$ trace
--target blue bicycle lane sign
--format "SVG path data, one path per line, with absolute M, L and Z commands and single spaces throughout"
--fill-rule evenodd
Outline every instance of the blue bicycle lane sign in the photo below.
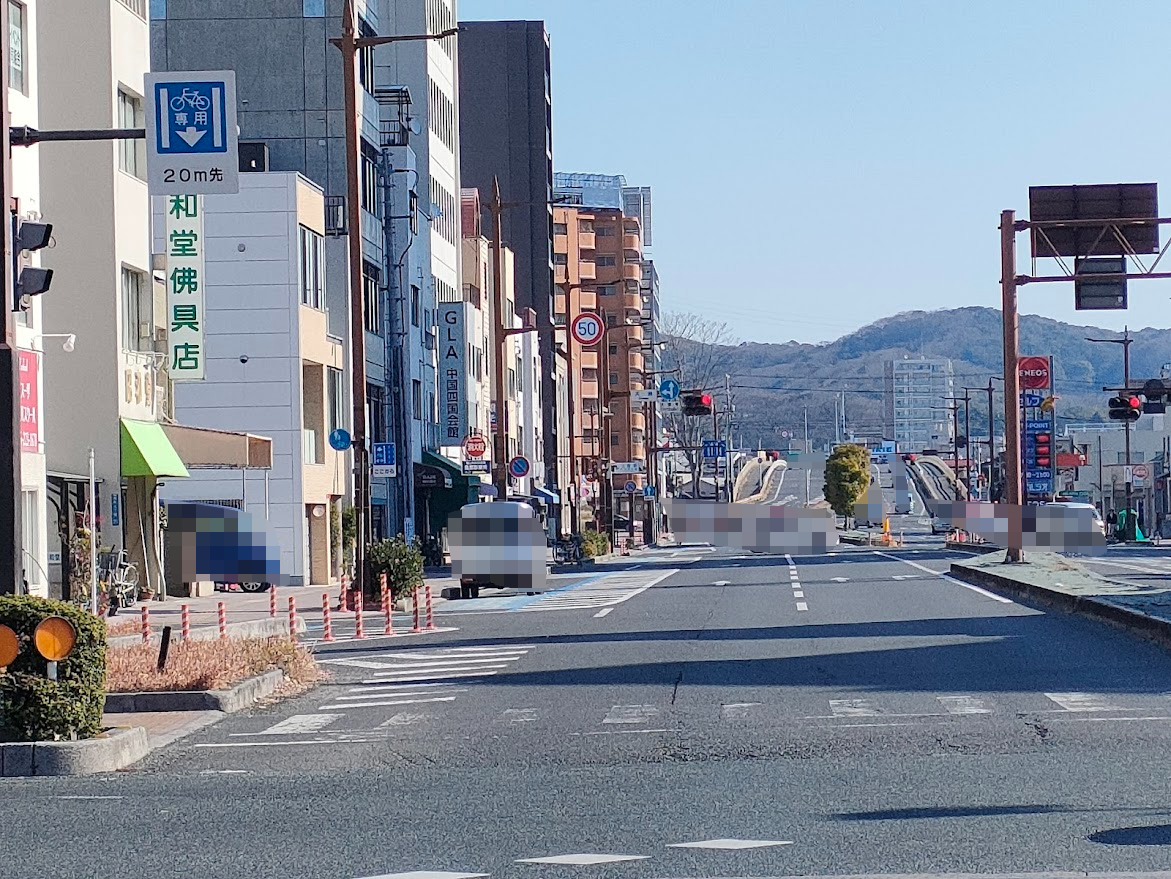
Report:
M 184 194 L 188 195 L 238 193 L 238 136 L 234 71 L 197 71 L 147 74 L 147 98 L 146 131 L 148 188 L 152 195 Z

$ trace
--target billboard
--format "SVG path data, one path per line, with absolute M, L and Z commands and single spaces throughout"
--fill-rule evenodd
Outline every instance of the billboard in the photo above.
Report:
M 440 391 L 440 421 L 442 437 L 441 445 L 460 445 L 469 432 L 468 417 L 468 349 L 467 338 L 468 316 L 466 312 L 471 306 L 463 302 L 443 302 L 438 305 L 439 339 L 438 362 Z
M 1019 358 L 1018 369 L 1022 390 L 1020 395 L 1021 415 L 1021 438 L 1023 481 L 1023 498 L 1025 502 L 1052 500 L 1055 495 L 1057 461 L 1055 407 L 1052 399 L 1052 358 L 1048 356 L 1031 356 Z

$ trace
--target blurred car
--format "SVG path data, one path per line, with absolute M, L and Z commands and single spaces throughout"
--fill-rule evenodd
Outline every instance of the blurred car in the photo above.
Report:
M 220 590 L 234 584 L 247 592 L 262 592 L 281 584 L 280 549 L 254 521 L 251 514 L 232 507 L 199 502 L 170 501 L 165 503 L 165 538 L 166 582 L 187 584 L 212 581 Z
M 534 591 L 544 586 L 547 567 L 546 538 L 536 511 L 527 503 L 507 501 L 467 504 L 449 518 L 448 541 L 452 562 L 452 573 L 459 581 L 460 599 L 477 598 L 481 587 Z
M 1087 502 L 1065 501 L 1054 501 L 1045 505 L 1050 506 L 1055 506 L 1078 510 L 1087 510 L 1091 512 L 1093 517 L 1094 525 L 1101 533 L 1103 536 L 1107 536 L 1107 525 L 1096 507 L 1092 504 Z

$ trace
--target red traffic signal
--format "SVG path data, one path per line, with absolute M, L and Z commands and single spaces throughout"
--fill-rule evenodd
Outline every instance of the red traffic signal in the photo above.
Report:
M 701 395 L 700 399 L 702 405 L 707 407 L 711 407 L 713 400 L 711 395 L 706 393 Z
M 682 402 L 682 413 L 686 416 L 699 416 L 712 414 L 713 395 L 696 390 L 686 391 L 681 394 Z
M 1131 422 L 1138 420 L 1142 412 L 1142 402 L 1139 397 L 1129 395 L 1125 397 L 1117 396 L 1108 400 L 1109 412 L 1109 419 L 1114 420 L 1121 420 Z

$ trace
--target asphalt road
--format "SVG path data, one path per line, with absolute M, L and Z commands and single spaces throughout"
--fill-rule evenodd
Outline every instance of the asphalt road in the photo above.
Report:
M 422 870 L 499 877 L 711 877 L 873 873 L 1158 870 L 1171 854 L 1171 785 L 1164 767 L 1171 752 L 1171 657 L 1150 645 L 1084 619 L 1038 612 L 942 577 L 953 555 L 931 547 L 880 552 L 859 548 L 791 560 L 687 547 L 654 552 L 603 577 L 589 576 L 527 604 L 463 614 L 455 602 L 440 634 L 334 645 L 319 654 L 334 676 L 327 684 L 288 702 L 230 717 L 121 774 L 86 778 L 0 781 L 0 876 L 8 877 L 370 877 Z M 590 865 L 529 863 L 564 854 L 637 858 Z M 749 848 L 694 847 L 714 840 L 764 841 Z

